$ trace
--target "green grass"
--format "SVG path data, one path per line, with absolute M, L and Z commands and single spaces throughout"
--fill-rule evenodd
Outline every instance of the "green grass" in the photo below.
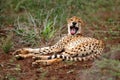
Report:
M 0 18 L 0 27 L 4 27 L 6 25 L 12 24 L 16 26 L 16 22 L 18 19 L 19 17 L 19 24 L 25 24 L 21 26 L 26 26 L 31 28 L 36 27 L 40 29 L 40 31 L 44 29 L 44 23 L 51 21 L 56 24 L 52 25 L 56 28 L 55 29 L 62 27 L 66 24 L 66 18 L 68 18 L 74 15 L 81 17 L 87 23 L 86 26 L 92 26 L 95 28 L 100 29 L 101 25 L 98 25 L 99 24 L 104 24 L 102 25 L 108 26 L 108 22 L 111 26 L 112 23 L 110 22 L 117 22 L 119 15 L 120 1 L 118 0 L 108 0 L 110 1 L 102 0 L 95 0 L 97 1 L 91 0 L 92 1 L 84 0 L 85 1 L 81 0 L 53 0 L 55 1 L 47 0 L 39 0 L 35 1 L 31 0 L 20 0 L 22 1 L 16 0 L 1 0 L 1 4 L 0 13 L 1 13 Z M 108 15 L 104 16 L 104 12 L 105 13 L 108 13 L 109 16 L 109 17 L 106 16 Z M 120 25 L 114 25 L 115 27 L 120 29 L 119 26 Z M 109 14 L 113 13 L 115 15 L 109 15 Z M 94 26 L 94 25 L 96 23 L 98 24 L 96 26 Z M 118 11 L 118 12 L 115 13 L 115 11 Z M 3 3 L 5 4 L 7 5 L 3 5 Z M 3 22 L 4 20 L 4 24 Z
M 5 79 L 10 80 L 17 80 L 15 77 L 9 74 L 7 74 L 3 80 Z
M 103 59 L 103 61 L 101 61 L 96 64 L 99 68 L 104 69 L 110 74 L 112 74 L 114 76 L 118 76 L 119 78 L 120 74 L 120 69 L 119 71 L 120 67 L 120 61 L 116 60 L 108 59 Z M 101 65 L 100 66 L 100 64 L 101 64 Z
M 2 40 L 2 48 L 5 53 L 8 53 L 11 49 L 13 45 L 12 38 L 11 34 L 10 36 L 9 34 L 6 38 L 2 38 L 1 42 Z
M 56 0 L 54 2 L 50 0 L 39 0 L 35 1 L 31 0 L 20 0 L 22 1 L 16 0 L 10 0 L 12 1 L 8 0 L 4 1 L 5 0 L 1 0 L 1 4 L 4 3 L 7 5 L 1 5 L 1 13 L 3 13 L 2 15 L 6 16 L 8 15 L 12 15 L 13 21 L 14 24 L 14 19 L 16 19 L 16 17 L 20 15 L 22 19 L 26 13 L 27 12 L 32 13 L 32 14 L 36 19 L 40 19 L 40 23 L 42 23 L 46 17 L 47 16 L 49 15 L 49 19 L 52 20 L 57 16 L 57 17 L 56 21 L 58 26 L 60 26 L 64 24 L 66 20 L 66 18 L 67 18 L 73 15 L 76 15 L 81 17 L 85 20 L 90 22 L 93 21 L 97 21 L 101 18 L 102 20 L 101 16 L 97 15 L 96 17 L 97 13 L 102 12 L 113 12 L 118 9 L 116 8 L 119 7 L 120 7 L 119 5 L 120 1 L 118 0 L 115 1 L 111 0 L 107 1 L 103 0 L 96 1 L 92 0 L 93 1 L 83 0 L 85 1 L 81 0 L 74 0 L 76 1 L 72 0 L 67 1 L 61 0 L 62 1 Z M 9 14 L 7 14 L 7 13 L 9 9 Z M 11 16 L 8 16 L 8 18 L 11 18 Z M 6 13 L 6 15 L 3 14 Z M 24 21 L 23 19 L 22 21 Z
M 55 28 L 54 27 L 53 22 L 47 22 L 47 24 L 46 22 L 43 30 L 41 34 L 41 35 L 45 41 L 46 41 L 53 37 L 55 32 L 56 32 Z
M 46 77 L 48 73 L 48 71 L 44 71 L 46 72 L 42 72 L 42 74 L 41 74 L 39 79 L 37 80 L 42 80 L 40 79 L 44 80 Z
M 30 47 L 36 46 L 35 47 L 41 46 L 42 41 L 47 41 L 48 43 L 50 39 L 57 38 L 60 34 L 67 33 L 67 31 L 66 30 L 62 30 L 62 28 L 66 29 L 67 25 L 66 19 L 70 18 L 72 16 L 78 16 L 82 18 L 82 19 L 85 23 L 86 24 L 84 28 L 85 32 L 89 32 L 91 33 L 93 37 L 107 41 L 110 40 L 118 40 L 120 37 L 120 13 L 120 0 L 0 0 L 0 30 L 2 29 L 6 29 L 9 25 L 13 25 L 14 27 L 13 34 L 14 32 L 15 38 L 16 39 L 20 40 L 19 41 L 15 43 L 14 38 L 13 40 L 15 44 L 19 44 L 23 45 L 22 42 L 25 44 L 29 44 Z M 101 79 L 105 77 L 105 75 L 101 73 L 98 72 L 100 72 L 99 70 L 103 69 L 105 67 L 109 68 L 108 70 L 104 69 L 106 70 L 106 74 L 108 73 L 113 76 L 111 77 L 107 76 L 108 80 L 114 80 L 114 78 L 112 77 L 116 77 L 120 76 L 119 66 L 119 61 L 115 60 L 108 59 L 104 59 L 104 60 L 96 62 L 97 69 L 92 69 L 91 71 L 95 74 L 97 79 Z M 9 52 L 13 46 L 13 42 L 11 40 L 12 37 L 9 35 L 5 38 L 1 38 L 1 36 L 0 35 L 1 46 L 5 53 Z M 116 46 L 120 44 L 115 44 L 117 45 L 113 46 L 112 50 L 107 53 L 108 54 L 103 57 L 107 58 L 115 51 L 119 50 L 119 47 L 115 47 Z M 43 72 L 40 76 L 44 79 L 48 73 L 49 72 Z M 8 75 L 7 74 L 7 79 L 12 80 L 16 80 L 12 75 L 12 77 Z M 66 64 L 70 65 L 74 63 L 72 62 L 66 62 Z M 85 75 L 89 75 L 88 70 Z M 109 44 L 107 44 L 108 47 L 112 46 Z M 17 69 L 19 70 L 20 67 L 18 65 Z M 73 72 L 73 70 L 72 70 L 67 73 L 69 73 Z M 91 77 L 90 80 L 93 77 L 89 76 Z

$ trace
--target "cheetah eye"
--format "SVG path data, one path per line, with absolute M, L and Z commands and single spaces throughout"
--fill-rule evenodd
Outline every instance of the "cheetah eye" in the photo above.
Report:
M 73 19 L 69 19 L 72 21 L 73 21 Z

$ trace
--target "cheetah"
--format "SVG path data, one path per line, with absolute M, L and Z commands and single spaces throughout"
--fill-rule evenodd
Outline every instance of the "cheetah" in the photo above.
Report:
M 65 36 L 54 45 L 52 46 L 40 48 L 25 48 L 16 50 L 13 54 L 14 54 L 17 59 L 22 59 L 26 58 L 31 57 L 35 60 L 34 61 L 32 64 L 36 64 L 43 63 L 45 65 L 49 65 L 53 63 L 60 62 L 65 60 L 70 61 L 84 61 L 93 60 L 99 57 L 102 53 L 104 48 L 104 44 L 102 40 L 98 40 L 94 38 L 88 37 L 84 37 L 82 34 L 82 30 L 81 32 L 83 25 L 84 27 L 84 22 L 79 18 L 75 16 L 73 16 L 73 17 L 67 20 L 68 26 L 67 24 L 68 30 L 68 34 Z

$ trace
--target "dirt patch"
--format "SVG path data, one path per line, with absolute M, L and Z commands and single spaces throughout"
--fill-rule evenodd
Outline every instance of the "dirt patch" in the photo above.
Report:
M 15 78 L 17 80 L 62 80 L 60 79 L 65 80 L 80 80 L 79 75 L 78 75 L 81 69 L 86 69 L 91 67 L 92 63 L 92 61 L 88 62 L 78 62 L 74 64 L 72 63 L 74 62 L 65 62 L 54 64 L 50 66 L 44 66 L 40 65 L 35 67 L 32 67 L 31 64 L 32 60 L 30 59 L 20 60 L 16 60 L 13 56 L 9 54 L 10 55 L 6 54 L 0 54 L 0 78 L 3 80 L 10 80 L 11 78 Z

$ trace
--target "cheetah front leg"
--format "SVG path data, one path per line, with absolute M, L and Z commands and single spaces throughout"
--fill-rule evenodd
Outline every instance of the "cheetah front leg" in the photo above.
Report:
M 24 49 L 19 49 L 14 52 L 13 51 L 13 56 L 14 54 L 17 59 L 22 59 L 30 57 L 32 57 L 36 54 L 34 53 L 38 53 L 39 52 L 39 48 L 35 49 L 29 48 L 22 48 Z
M 32 49 L 34 48 L 25 48 L 16 50 L 13 54 L 13 56 L 14 54 L 17 59 L 22 59 L 30 57 L 35 57 L 39 55 L 43 55 L 57 52 L 60 52 L 62 49 L 52 46 L 50 47 L 38 48 Z
M 63 37 L 62 39 L 58 41 L 55 45 L 48 47 L 38 48 L 32 49 L 34 48 L 25 48 L 16 50 L 13 54 L 14 55 L 18 57 L 25 58 L 29 57 L 33 57 L 37 55 L 36 54 L 42 55 L 46 54 L 57 53 L 61 52 L 65 49 L 62 48 L 64 48 L 63 41 L 64 43 L 64 39 L 67 39 Z

